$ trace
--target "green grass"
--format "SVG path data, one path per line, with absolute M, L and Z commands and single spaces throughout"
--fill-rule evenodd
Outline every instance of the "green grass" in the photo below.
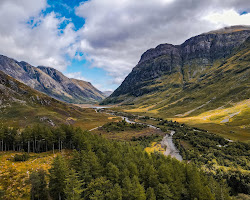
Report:
M 45 124 L 50 126 L 64 123 L 68 124 L 72 124 L 74 126 L 78 126 L 84 129 L 90 129 L 104 124 L 108 122 L 114 121 L 116 119 L 111 119 L 108 115 L 101 113 L 96 113 L 93 109 L 87 108 L 83 108 L 70 104 L 65 103 L 52 98 L 46 95 L 31 88 L 7 75 L 0 71 L 0 78 L 2 86 L 0 90 L 1 98 L 2 101 L 0 107 L 1 105 L 0 123 L 5 124 L 11 127 L 23 127 L 34 124 Z M 20 104 L 20 101 L 25 102 Z
M 150 84 L 143 88 L 148 88 L 153 91 L 138 97 L 126 95 L 118 96 L 119 101 L 124 100 L 119 109 L 128 112 L 140 115 L 147 115 L 167 119 L 171 119 L 197 126 L 207 128 L 208 130 L 233 139 L 250 142 L 250 116 L 249 109 L 241 110 L 240 114 L 236 115 L 225 124 L 219 123 L 225 118 L 233 113 L 219 113 L 210 117 L 209 122 L 204 122 L 198 118 L 216 109 L 223 107 L 223 109 L 234 107 L 235 103 L 240 103 L 250 98 L 250 81 L 249 77 L 250 71 L 250 44 L 249 40 L 238 49 L 230 56 L 225 60 L 218 60 L 214 62 L 213 66 L 206 67 L 202 72 L 198 70 L 199 66 L 194 63 L 189 66 L 184 66 L 183 75 L 179 73 L 166 74 L 157 79 L 151 80 Z M 116 101 L 113 96 L 107 100 Z M 184 87 L 182 82 L 183 78 L 186 82 Z M 244 104 L 250 108 L 249 102 Z M 196 75 L 193 74 L 196 69 L 197 71 Z M 181 87 L 174 87 L 177 85 L 181 85 Z M 190 75 L 188 71 L 191 67 Z M 155 91 L 153 88 L 157 88 Z

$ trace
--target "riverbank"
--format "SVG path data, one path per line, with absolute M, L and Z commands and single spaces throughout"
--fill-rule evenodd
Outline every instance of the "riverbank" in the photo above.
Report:
M 179 151 L 176 147 L 173 142 L 173 136 L 175 132 L 176 131 L 170 131 L 170 134 L 167 134 L 165 135 L 160 143 L 160 144 L 162 148 L 166 148 L 163 154 L 167 156 L 171 156 L 172 158 L 176 158 L 177 160 L 182 161 L 183 159 L 179 152 Z M 126 116 L 122 116 L 120 112 L 118 116 L 115 112 L 110 111 L 106 112 L 105 111 L 105 110 L 101 108 L 95 107 L 96 112 L 100 112 L 100 111 L 105 113 L 108 114 L 115 116 L 120 117 L 128 123 L 132 123 L 131 124 L 135 123 L 139 124 L 146 125 L 150 128 L 158 130 L 162 132 L 164 132 L 158 127 L 157 127 L 154 125 L 146 123 L 137 122 L 133 121 L 127 117 Z M 92 131 L 97 129 L 100 127 L 96 127 L 96 128 L 89 130 Z M 156 121 L 156 119 L 152 118 L 150 119 Z

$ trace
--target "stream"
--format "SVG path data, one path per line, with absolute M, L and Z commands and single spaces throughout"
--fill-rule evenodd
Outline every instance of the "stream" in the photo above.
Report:
M 165 150 L 164 155 L 168 156 L 169 154 L 172 157 L 176 158 L 177 160 L 181 161 L 183 160 L 181 155 L 180 155 L 179 151 L 175 146 L 173 142 L 173 138 L 172 138 L 175 132 L 176 131 L 171 131 L 170 134 L 166 134 L 161 142 L 162 147 L 163 146 L 166 146 L 166 152 Z
M 175 133 L 175 131 L 171 131 L 170 134 L 166 134 L 163 138 L 161 142 L 161 146 L 164 147 L 166 147 L 166 152 L 165 150 L 164 155 L 168 156 L 169 155 L 173 158 L 175 158 L 180 161 L 184 160 L 183 159 L 179 152 L 179 151 L 175 146 L 173 142 L 173 136 Z M 161 129 L 153 125 L 149 124 L 140 123 L 129 120 L 129 118 L 127 117 L 115 115 L 114 113 L 104 112 L 107 114 L 108 114 L 120 117 L 126 121 L 128 123 L 136 123 L 146 125 L 151 128 L 156 129 Z M 102 109 L 98 107 L 94 107 L 96 108 L 93 108 L 97 113 L 99 109 Z M 90 130 L 88 131 L 90 131 L 100 128 L 98 127 L 97 127 Z

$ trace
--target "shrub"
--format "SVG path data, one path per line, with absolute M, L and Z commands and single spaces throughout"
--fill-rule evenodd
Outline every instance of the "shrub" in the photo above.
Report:
M 29 158 L 29 154 L 28 153 L 25 153 L 21 154 L 15 154 L 14 159 L 14 161 L 18 162 L 19 161 L 27 161 Z

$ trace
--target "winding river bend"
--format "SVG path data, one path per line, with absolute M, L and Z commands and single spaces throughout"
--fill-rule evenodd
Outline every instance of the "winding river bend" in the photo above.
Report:
M 169 154 L 172 157 L 176 158 L 177 160 L 182 161 L 183 159 L 179 152 L 179 151 L 175 146 L 173 142 L 173 138 L 172 138 L 175 132 L 176 131 L 171 131 L 170 134 L 168 134 L 165 136 L 164 137 L 162 141 L 161 140 L 161 145 L 164 146 L 166 146 L 166 152 L 165 150 L 164 155 L 168 156 Z
M 171 158 L 176 158 L 177 160 L 182 161 L 183 159 L 179 152 L 179 151 L 176 147 L 173 142 L 173 136 L 175 133 L 175 131 L 171 131 L 170 134 L 166 134 L 163 138 L 161 142 L 161 146 L 166 148 L 164 155 L 169 156 L 173 157 Z M 126 121 L 128 123 L 135 123 L 147 125 L 148 127 L 156 129 L 161 129 L 151 124 L 147 124 L 135 122 L 131 120 L 127 117 L 118 115 L 115 115 L 114 113 L 104 112 L 107 114 L 114 115 L 120 117 Z M 97 110 L 96 111 L 97 113 L 100 108 L 97 107 L 93 109 Z M 100 127 L 97 127 L 90 130 L 89 131 L 95 130 L 96 129 Z

